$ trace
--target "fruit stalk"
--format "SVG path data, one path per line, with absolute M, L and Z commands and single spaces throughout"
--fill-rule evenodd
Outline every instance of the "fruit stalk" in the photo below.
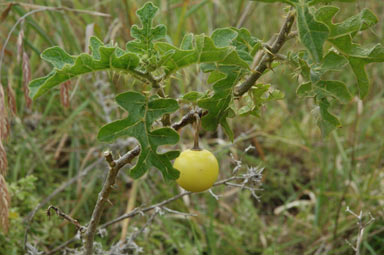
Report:
M 201 123 L 199 114 L 196 111 L 195 116 L 195 120 L 196 118 L 195 125 L 195 129 L 194 140 L 194 144 L 192 149 L 194 150 L 198 150 L 200 151 L 201 149 L 199 145 L 199 135 L 200 127 Z

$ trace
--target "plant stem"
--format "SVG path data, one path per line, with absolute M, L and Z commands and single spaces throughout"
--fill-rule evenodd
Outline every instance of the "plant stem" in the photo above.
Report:
M 98 226 L 104 209 L 107 201 L 109 202 L 108 198 L 111 191 L 112 191 L 112 187 L 115 183 L 116 177 L 120 169 L 132 161 L 135 157 L 139 155 L 141 150 L 139 145 L 134 148 L 134 149 L 128 152 L 118 159 L 113 161 L 112 155 L 108 151 L 104 156 L 110 167 L 107 178 L 104 183 L 101 191 L 98 196 L 98 199 L 94 208 L 90 222 L 87 227 L 85 234 L 85 248 L 84 255 L 93 255 L 93 247 L 94 239 L 96 232 Z M 199 121 L 201 114 L 203 116 L 207 112 L 197 111 L 192 111 L 187 114 L 178 122 L 172 125 L 172 126 L 176 131 L 196 120 Z M 196 119 L 196 115 L 200 117 Z
M 103 211 L 108 200 L 109 195 L 115 182 L 117 174 L 120 168 L 116 164 L 112 157 L 111 153 L 109 152 L 105 154 L 105 157 L 110 166 L 106 180 L 101 191 L 98 196 L 98 199 L 96 205 L 92 214 L 91 220 L 87 228 L 85 235 L 85 243 L 84 247 L 85 247 L 84 255 L 93 255 L 93 246 L 94 238 L 96 231 L 98 225 Z
M 195 129 L 194 140 L 193 150 L 201 150 L 201 148 L 199 146 L 199 138 L 200 124 L 201 120 L 200 122 L 200 117 L 198 113 L 197 112 L 194 114 L 196 119 L 195 125 Z
M 235 89 L 234 94 L 235 96 L 239 97 L 246 93 L 256 82 L 262 75 L 274 58 L 274 54 L 277 54 L 280 49 L 281 49 L 285 42 L 291 38 L 290 33 L 293 24 L 295 20 L 295 14 L 291 11 L 288 15 L 276 39 L 270 47 L 268 47 L 268 52 L 260 55 L 260 61 L 251 75 L 240 85 Z
M 96 229 L 102 229 L 122 221 L 126 219 L 134 217 L 155 209 L 156 208 L 162 208 L 166 205 L 176 200 L 185 196 L 191 195 L 194 192 L 187 191 L 178 194 L 172 197 L 152 205 L 143 208 L 141 207 L 137 207 L 129 212 L 122 215 L 97 227 Z M 230 181 L 239 181 L 243 183 L 246 180 L 250 178 L 248 174 L 240 176 L 232 176 L 214 183 L 213 186 L 228 185 L 232 186 L 235 184 Z M 76 236 L 71 239 L 67 241 L 59 246 L 48 252 L 44 255 L 50 255 L 55 253 L 61 250 L 70 244 L 78 240 Z M 247 186 L 241 185 L 242 188 L 250 189 Z M 170 209 L 165 209 L 168 211 Z M 115 160 L 118 161 L 120 160 Z M 175 210 L 170 210 L 173 211 Z
M 138 207 L 133 210 L 130 212 L 120 216 L 117 218 L 108 222 L 107 222 L 102 225 L 98 227 L 100 228 L 104 228 L 121 221 L 125 219 L 134 217 L 135 216 L 140 214 L 145 213 L 154 209 L 157 207 L 161 207 L 173 201 L 185 196 L 190 195 L 194 192 L 189 191 L 185 191 L 183 192 L 178 194 L 170 198 L 160 202 L 144 208 L 140 208 Z M 226 179 L 220 180 L 213 184 L 213 186 L 227 185 L 229 182 L 237 180 L 242 180 L 245 178 L 238 176 L 231 176 Z

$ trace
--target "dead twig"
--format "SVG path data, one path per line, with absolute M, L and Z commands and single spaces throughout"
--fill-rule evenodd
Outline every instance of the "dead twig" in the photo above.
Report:
M 347 207 L 346 212 L 350 213 L 351 214 L 355 217 L 356 217 L 358 226 L 359 228 L 358 235 L 356 240 L 356 244 L 355 246 L 351 244 L 348 240 L 345 240 L 351 247 L 355 252 L 355 255 L 360 255 L 360 249 L 364 234 L 365 228 L 375 220 L 375 218 L 369 212 L 368 214 L 370 218 L 365 224 L 363 221 L 363 213 L 364 212 L 360 211 L 359 215 L 358 215 L 351 210 L 349 209 L 351 208 Z
M 105 223 L 102 225 L 100 225 L 100 228 L 104 228 L 114 224 L 123 220 L 127 218 L 131 218 L 139 214 L 142 214 L 152 210 L 158 207 L 161 208 L 167 204 L 180 198 L 189 195 L 190 195 L 194 192 L 187 191 L 178 194 L 173 197 L 170 198 L 163 201 L 141 209 L 140 208 L 136 208 L 132 211 L 126 214 L 122 215 L 115 219 Z M 252 180 L 261 180 L 261 177 L 262 169 L 259 169 L 257 172 L 255 171 L 252 176 L 247 174 L 236 176 L 232 176 L 223 180 L 217 182 L 212 186 L 228 185 L 232 185 L 231 181 L 240 180 L 245 181 L 246 179 L 250 179 L 256 177 L 258 177 Z M 243 185 L 241 185 L 241 187 L 246 189 L 250 189 L 250 187 Z
M 57 207 L 50 205 L 47 210 L 46 212 L 49 218 L 51 216 L 51 212 L 52 210 L 60 217 L 61 217 L 72 224 L 76 226 L 77 230 L 78 230 L 81 232 L 83 232 L 85 229 L 77 220 L 66 214 Z
M 96 231 L 98 225 L 104 208 L 107 202 L 110 203 L 108 198 L 113 186 L 115 183 L 116 177 L 121 167 L 116 167 L 116 163 L 113 159 L 111 152 L 104 152 L 104 156 L 110 167 L 108 174 L 101 191 L 98 196 L 98 199 L 94 208 L 91 219 L 89 223 L 85 232 L 85 242 L 84 246 L 85 250 L 84 254 L 89 255 L 93 255 L 93 242 Z M 135 156 L 132 152 L 126 157 L 129 163 Z
M 161 209 L 167 212 L 179 214 L 185 216 L 196 216 L 193 214 L 175 211 L 164 206 L 180 198 L 193 194 L 194 193 L 189 191 L 185 191 L 172 197 L 152 205 L 143 208 L 137 207 L 130 212 L 122 215 L 113 220 L 105 223 L 97 227 L 94 231 L 95 234 L 98 230 L 103 229 L 109 226 L 129 218 L 132 218 L 138 215 L 142 215 L 149 211 Z M 233 186 L 233 181 L 238 181 L 241 188 L 244 189 L 250 190 L 253 196 L 255 196 L 255 190 L 260 190 L 250 185 L 260 184 L 263 170 L 263 168 L 248 168 L 247 173 L 229 177 L 225 179 L 218 181 L 213 185 L 214 187 L 222 185 L 226 185 Z M 64 248 L 68 245 L 79 239 L 75 237 L 62 244 L 50 252 L 46 253 L 50 255 Z
M 61 185 L 47 197 L 43 200 L 25 217 L 24 221 L 26 225 L 26 227 L 24 235 L 24 249 L 27 250 L 28 236 L 31 224 L 33 218 L 37 212 L 39 210 L 44 206 L 53 198 L 79 179 L 85 176 L 98 165 L 103 161 L 102 157 L 91 164 L 82 171 L 77 175 Z

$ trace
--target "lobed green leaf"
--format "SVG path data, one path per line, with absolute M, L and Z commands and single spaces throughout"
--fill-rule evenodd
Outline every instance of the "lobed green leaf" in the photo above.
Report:
M 241 71 L 240 67 L 232 66 L 220 66 L 217 71 L 211 72 L 209 80 L 214 82 L 213 86 L 214 94 L 212 96 L 198 100 L 198 105 L 202 108 L 208 110 L 208 114 L 202 118 L 202 125 L 206 130 L 215 131 L 220 123 L 226 130 L 227 134 L 233 140 L 233 135 L 231 131 L 229 133 L 228 125 L 226 120 L 228 116 L 233 95 L 233 89 L 240 77 Z
M 130 73 L 137 76 L 137 71 L 134 70 L 139 66 L 139 58 L 135 54 L 124 51 L 116 47 L 111 47 L 105 46 L 100 40 L 95 37 L 92 37 L 90 47 L 92 51 L 92 55 L 84 53 L 77 56 L 71 56 L 62 49 L 56 46 L 45 50 L 41 55 L 42 59 L 46 60 L 54 66 L 53 71 L 47 75 L 47 76 L 32 80 L 29 85 L 30 89 L 30 96 L 34 99 L 42 95 L 50 89 L 68 80 L 77 76 L 91 72 L 99 71 L 109 69 Z
M 98 140 L 106 142 L 110 142 L 120 137 L 125 137 L 130 136 L 136 138 L 140 144 L 141 150 L 138 160 L 135 166 L 131 169 L 130 174 L 133 178 L 138 178 L 147 172 L 150 167 L 155 167 L 161 171 L 165 179 L 177 179 L 179 175 L 178 170 L 174 169 L 170 161 L 178 156 L 179 152 L 175 151 L 159 154 L 157 150 L 159 146 L 169 144 L 175 144 L 179 141 L 179 136 L 176 131 L 170 128 L 166 128 L 152 129 L 152 124 L 163 115 L 171 113 L 178 109 L 177 101 L 173 99 L 149 98 L 138 92 L 127 92 L 117 96 L 116 101 L 121 107 L 129 113 L 127 118 L 109 123 L 101 128 L 98 135 Z
M 339 127 L 341 127 L 341 124 L 338 118 L 336 117 L 328 111 L 330 105 L 327 99 L 325 98 L 320 98 L 319 101 L 320 114 L 321 118 L 319 119 L 318 124 L 324 136 L 329 136 L 330 132 Z
M 348 103 L 352 98 L 351 94 L 344 83 L 339 81 L 323 80 L 321 80 L 314 84 L 316 89 L 316 94 L 318 95 L 327 96 L 331 96 L 337 99 L 342 103 Z
M 296 91 L 297 95 L 300 96 L 308 96 L 312 97 L 314 96 L 312 82 L 308 81 L 309 82 L 305 82 L 299 85 Z
M 260 117 L 260 109 L 262 105 L 268 102 L 284 99 L 285 95 L 279 90 L 271 88 L 271 84 L 255 84 L 257 85 L 250 89 L 247 94 L 243 96 L 242 101 L 246 103 L 241 108 L 236 111 L 239 115 L 243 116 L 250 115 L 248 114 L 255 116 Z
M 360 98 L 364 98 L 368 94 L 370 86 L 369 80 L 367 75 L 365 71 L 365 65 L 369 63 L 376 62 L 384 62 L 384 48 L 380 43 L 370 48 L 362 48 L 357 44 L 353 43 L 350 35 L 346 35 L 329 41 L 335 46 L 345 55 L 348 60 L 351 67 L 357 79 L 358 90 Z
M 299 35 L 301 41 L 308 50 L 312 57 L 315 62 L 321 62 L 323 55 L 323 45 L 328 37 L 329 31 L 327 27 L 323 23 L 317 22 L 314 18 L 307 5 L 296 5 L 297 15 L 297 24 Z
M 227 64 L 241 67 L 245 69 L 249 69 L 248 63 L 241 59 L 233 47 L 218 47 L 210 37 L 203 35 L 192 36 L 191 34 L 187 34 L 183 39 L 180 49 L 168 43 L 162 42 L 156 42 L 155 47 L 160 54 L 166 54 L 168 51 L 173 53 L 161 64 L 167 76 L 179 69 L 195 63 L 206 63 L 215 62 L 218 64 Z M 219 36 L 224 37 L 223 33 L 227 33 L 226 44 L 228 44 L 229 38 L 231 35 L 233 40 L 235 33 L 231 32 L 227 30 L 221 30 L 220 35 L 216 32 L 214 36 L 217 41 Z M 218 44 L 223 45 L 223 42 Z
M 334 6 L 327 6 L 320 8 L 316 11 L 315 16 L 317 20 L 323 23 L 327 26 L 330 31 L 328 35 L 329 39 L 334 39 L 342 36 L 351 35 L 359 31 L 365 30 L 375 25 L 378 21 L 376 16 L 372 12 L 367 9 L 362 10 L 359 14 L 353 16 L 339 23 L 334 23 L 332 21 L 339 10 L 339 8 Z
M 158 25 L 153 28 L 152 25 L 153 20 L 159 8 L 152 3 L 148 2 L 141 8 L 136 12 L 143 26 L 140 28 L 136 25 L 131 26 L 131 36 L 137 40 L 132 41 L 127 43 L 127 48 L 135 52 L 148 52 L 153 46 L 153 42 L 160 39 L 164 38 L 166 34 L 166 27 L 163 25 Z

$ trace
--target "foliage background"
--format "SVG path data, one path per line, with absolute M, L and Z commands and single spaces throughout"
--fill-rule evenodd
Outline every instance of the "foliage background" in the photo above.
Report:
M 243 165 L 266 166 L 261 202 L 254 201 L 248 192 L 226 187 L 215 188 L 215 193 L 224 195 L 218 202 L 209 193 L 197 194 L 188 199 L 175 201 L 170 208 L 199 214 L 189 220 L 167 215 L 157 217 L 150 230 L 140 237 L 137 242 L 144 250 L 145 254 L 314 254 L 321 248 L 329 254 L 355 254 L 345 240 L 354 241 L 357 235 L 356 219 L 344 211 L 347 205 L 354 211 L 371 212 L 376 219 L 366 230 L 361 254 L 384 254 L 383 190 L 384 110 L 383 64 L 374 64 L 367 67 L 372 84 L 371 92 L 363 102 L 356 99 L 344 106 L 334 108 L 344 125 L 326 138 L 322 138 L 316 123 L 313 102 L 309 99 L 300 99 L 296 96 L 297 80 L 292 75 L 293 67 L 281 65 L 261 79 L 286 93 L 285 99 L 264 106 L 261 117 L 234 118 L 231 123 L 237 139 L 231 144 L 220 129 L 215 133 L 205 133 L 201 141 L 203 146 L 214 151 L 221 163 L 221 178 L 230 175 L 234 165 L 229 153 L 243 161 Z M 97 141 L 97 130 L 106 122 L 122 117 L 113 100 L 114 95 L 136 86 L 129 78 L 110 73 L 96 73 L 73 80 L 70 86 L 70 106 L 66 109 L 60 102 L 60 90 L 54 90 L 33 103 L 32 109 L 26 109 L 22 88 L 22 72 L 20 63 L 16 61 L 17 50 L 16 45 L 17 29 L 7 49 L 2 75 L 11 79 L 16 95 L 18 113 L 12 123 L 12 133 L 6 144 L 9 164 L 7 179 L 12 197 L 9 234 L 0 234 L 0 254 L 23 254 L 24 219 L 37 204 L 63 183 L 100 158 L 102 153 L 108 146 Z M 112 40 L 122 46 L 130 39 L 129 27 L 138 22 L 134 11 L 146 1 L 80 1 L 25 1 L 25 3 L 47 6 L 60 6 L 109 13 L 109 18 L 71 12 L 43 12 L 30 16 L 24 24 L 24 46 L 30 58 L 32 77 L 45 75 L 50 67 L 39 58 L 40 50 L 58 44 L 72 54 L 78 54 L 86 49 L 87 35 L 91 31 L 100 38 Z M 155 22 L 168 25 L 168 40 L 178 44 L 186 32 L 210 34 L 217 27 L 236 26 L 245 12 L 249 14 L 242 24 L 255 36 L 266 41 L 279 29 L 285 14 L 282 4 L 267 4 L 244 1 L 169 1 L 154 1 L 161 11 Z M 110 197 L 113 204 L 104 215 L 103 220 L 113 219 L 125 211 L 133 187 L 137 188 L 136 205 L 153 203 L 167 198 L 178 192 L 175 182 L 165 183 L 158 172 L 152 171 L 134 185 L 126 175 L 121 174 L 116 192 Z M 107 167 L 101 162 L 86 176 L 65 190 L 50 202 L 85 224 L 91 213 Z M 44 210 L 39 210 L 31 227 L 30 241 L 46 252 L 73 236 L 76 229 L 56 217 L 47 218 Z M 369 7 L 378 17 L 380 24 L 356 37 L 365 44 L 383 42 L 384 2 L 375 0 L 360 0 L 353 4 L 336 4 L 341 7 L 340 20 Z M 193 66 L 175 76 L 165 89 L 174 97 L 191 90 L 205 91 L 207 77 Z M 29 9 L 16 4 L 0 25 L 1 43 L 17 20 Z M 118 224 L 109 228 L 107 237 L 96 239 L 106 246 L 119 240 L 122 228 Z M 342 195 L 350 174 L 351 181 L 341 208 L 337 239 L 333 238 L 335 219 Z M 180 150 L 192 145 L 192 128 L 187 128 L 181 134 Z M 122 154 L 134 144 L 128 139 L 111 147 L 114 151 Z M 131 220 L 129 231 L 144 224 L 147 217 L 138 217 Z M 355 77 L 344 75 L 349 72 L 336 74 L 347 83 L 355 83 Z M 294 39 L 283 47 L 283 52 L 297 47 Z M 0 4 L 1 13 L 7 6 L 8 1 Z M 249 144 L 258 148 L 245 153 Z M 300 205 L 284 209 L 284 205 L 291 205 L 295 202 Z

